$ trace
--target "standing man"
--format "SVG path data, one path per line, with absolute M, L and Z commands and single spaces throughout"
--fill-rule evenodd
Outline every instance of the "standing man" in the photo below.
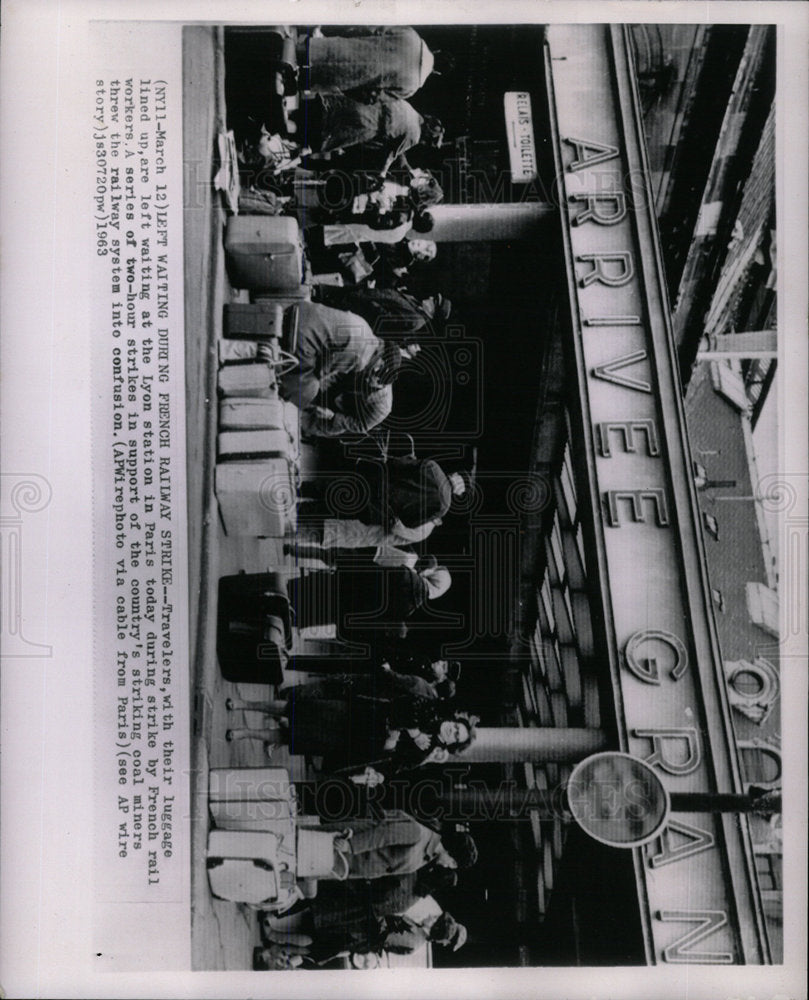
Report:
M 348 91 L 383 92 L 397 98 L 409 98 L 421 88 L 430 74 L 451 70 L 451 58 L 438 51 L 433 53 L 413 28 L 405 26 L 357 26 L 340 29 L 340 34 L 325 37 L 315 32 L 308 40 L 299 56 L 299 64 L 309 66 L 308 81 L 304 75 L 305 88 L 317 93 L 344 93 Z
M 286 372 L 279 378 L 279 395 L 303 409 L 314 403 L 319 394 L 340 376 L 361 371 L 377 361 L 383 350 L 383 342 L 374 335 L 368 323 L 358 315 L 310 302 L 304 301 L 287 308 L 284 315 L 283 348 L 297 359 L 297 366 Z
M 390 288 L 380 289 L 357 286 L 323 286 L 317 288 L 318 301 L 338 309 L 344 309 L 363 317 L 378 336 L 411 336 L 430 327 L 430 321 L 437 317 L 446 322 L 451 312 L 451 302 L 439 293 L 420 300 L 406 292 Z
M 457 951 L 464 945 L 467 939 L 467 928 L 459 923 L 446 911 L 441 911 L 438 916 L 426 918 L 423 923 L 416 923 L 405 915 L 383 918 L 385 927 L 383 949 L 396 954 L 410 954 L 418 950 L 428 942 Z
M 298 539 L 309 545 L 317 545 L 326 548 L 357 548 L 387 544 L 400 545 L 423 541 L 442 520 L 454 498 L 464 496 L 469 486 L 470 478 L 467 472 L 444 473 L 436 461 L 393 457 L 382 463 L 365 463 L 361 469 L 368 488 L 367 499 L 361 509 L 351 511 L 351 518 L 341 517 L 342 511 L 328 499 L 327 484 L 321 481 L 301 483 L 301 495 L 318 502 L 307 509 L 305 535 L 302 527 L 297 533 Z M 371 532 L 357 530 L 356 525 L 364 525 L 376 529 Z
M 282 345 L 299 363 L 279 377 L 279 395 L 302 409 L 302 430 L 310 435 L 335 436 L 346 433 L 365 433 L 386 418 L 392 407 L 391 384 L 397 377 L 403 356 L 411 356 L 392 341 L 384 341 L 374 335 L 366 321 L 358 315 L 310 302 L 302 302 L 289 307 L 286 312 Z M 322 405 L 335 391 L 336 397 L 332 405 Z
M 401 810 L 386 810 L 382 820 L 348 820 L 346 836 L 335 838 L 335 850 L 344 854 L 348 862 L 349 879 L 374 879 L 414 872 L 431 864 L 450 869 L 471 867 L 477 860 L 477 848 L 469 834 L 455 834 L 449 842 L 456 854 L 451 854 L 440 835 Z M 327 823 L 322 829 L 330 829 Z
M 393 403 L 392 383 L 398 376 L 401 363 L 413 359 L 420 349 L 418 344 L 411 344 L 406 347 L 397 347 L 395 343 L 385 342 L 385 346 L 377 355 L 375 361 L 359 372 L 337 378 L 330 385 L 324 399 L 304 412 L 301 421 L 301 429 L 307 437 L 335 437 L 347 434 L 365 434 L 385 420 L 391 412 Z
M 412 676 L 427 683 L 433 687 L 439 697 L 449 698 L 454 696 L 456 683 L 460 677 L 461 665 L 460 661 L 434 657 L 428 654 L 400 644 L 388 653 L 382 667 L 396 676 Z

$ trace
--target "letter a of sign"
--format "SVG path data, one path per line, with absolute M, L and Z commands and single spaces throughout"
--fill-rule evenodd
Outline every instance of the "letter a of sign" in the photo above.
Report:
M 728 921 L 726 912 L 719 910 L 668 910 L 656 912 L 656 918 L 663 922 L 687 922 L 700 924 L 684 936 L 663 949 L 664 960 L 669 963 L 692 964 L 733 964 L 733 954 L 728 952 L 693 952 L 693 947 L 718 930 L 727 925 Z
M 700 853 L 713 847 L 716 842 L 712 833 L 679 821 L 669 819 L 668 823 L 660 835 L 660 851 L 651 858 L 649 862 L 652 868 L 658 868 Z M 684 842 L 675 847 L 673 841 L 674 833 L 684 838 Z
M 593 368 L 591 372 L 592 376 L 627 388 L 651 394 L 652 390 L 649 382 L 627 376 L 618 375 L 617 372 L 624 368 L 645 360 L 647 355 L 645 350 L 640 350 Z
M 589 141 L 572 138 L 564 138 L 565 142 L 573 146 L 576 152 L 576 157 L 567 167 L 568 171 L 573 172 L 616 158 L 619 154 L 618 148 L 610 145 L 593 141 Z

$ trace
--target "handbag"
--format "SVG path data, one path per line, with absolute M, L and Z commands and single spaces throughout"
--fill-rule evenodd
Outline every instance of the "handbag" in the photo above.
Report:
M 367 259 L 362 249 L 358 246 L 352 251 L 348 251 L 337 254 L 342 266 L 348 273 L 351 277 L 354 283 L 358 284 L 373 274 L 373 266 Z

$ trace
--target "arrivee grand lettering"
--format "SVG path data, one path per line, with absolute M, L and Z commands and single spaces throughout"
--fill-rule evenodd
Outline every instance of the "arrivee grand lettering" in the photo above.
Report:
M 644 168 L 640 114 L 633 95 L 626 33 L 614 28 L 550 26 L 548 37 L 553 88 L 550 111 L 558 182 L 562 185 L 567 277 L 575 306 L 573 331 L 577 376 L 584 395 L 584 428 L 590 438 L 582 458 L 590 478 L 593 523 L 598 558 L 610 584 L 605 594 L 617 656 L 614 678 L 620 687 L 627 752 L 649 763 L 673 790 L 715 791 L 718 774 L 728 778 L 722 739 L 710 731 L 702 714 L 713 706 L 713 674 L 718 666 L 695 650 L 703 649 L 711 626 L 691 599 L 683 552 L 694 554 L 690 533 L 694 514 L 680 490 L 680 470 L 689 461 L 681 434 L 682 414 L 672 401 L 679 388 L 672 364 L 669 321 L 652 216 L 653 197 Z M 676 816 L 646 848 L 643 881 L 648 900 L 643 919 L 659 961 L 678 963 L 742 962 L 767 950 L 738 931 L 743 919 L 750 929 L 757 920 L 744 892 L 734 893 L 731 884 L 747 876 L 732 866 L 743 850 L 741 833 L 716 816 Z

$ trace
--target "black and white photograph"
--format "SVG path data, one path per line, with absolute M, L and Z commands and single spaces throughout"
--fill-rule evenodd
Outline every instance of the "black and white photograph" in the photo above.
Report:
M 72 0 L 37 0 L 5 10 L 2 60 L 2 476 L 0 480 L 1 804 L 0 996 L 515 996 L 791 1000 L 806 995 L 807 414 L 809 13 L 792 3 L 526 3 L 358 4 Z
M 193 967 L 252 969 L 779 963 L 783 944 L 777 520 L 790 503 L 777 478 L 777 241 L 775 190 L 775 29 L 766 25 L 362 25 L 189 27 L 184 30 L 185 185 L 185 250 L 190 574 L 195 740 L 192 854 Z

